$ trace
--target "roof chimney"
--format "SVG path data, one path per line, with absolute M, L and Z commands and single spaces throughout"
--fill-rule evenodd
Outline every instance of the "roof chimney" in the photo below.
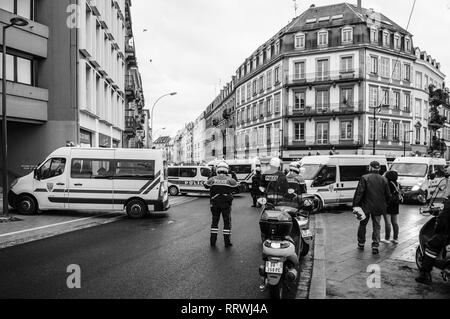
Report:
M 358 0 L 357 2 L 357 6 L 358 8 L 362 8 L 362 0 Z

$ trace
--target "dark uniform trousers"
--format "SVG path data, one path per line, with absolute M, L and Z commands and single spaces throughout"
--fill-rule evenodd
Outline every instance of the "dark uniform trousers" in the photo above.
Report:
M 231 242 L 231 231 L 232 227 L 231 212 L 231 206 L 214 206 L 214 204 L 211 208 L 212 215 L 211 236 L 211 243 L 215 243 L 217 239 L 219 231 L 219 224 L 221 215 L 224 223 L 223 236 L 224 234 L 224 240 L 226 244 Z

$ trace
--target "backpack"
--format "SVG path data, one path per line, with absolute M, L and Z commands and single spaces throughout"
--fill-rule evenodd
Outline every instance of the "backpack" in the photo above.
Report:
M 391 183 L 395 190 L 394 191 L 392 195 L 393 195 L 393 199 L 394 203 L 398 204 L 402 203 L 404 199 L 403 196 L 401 189 L 401 187 L 399 184 L 395 184 L 395 183 L 391 181 L 390 183 Z

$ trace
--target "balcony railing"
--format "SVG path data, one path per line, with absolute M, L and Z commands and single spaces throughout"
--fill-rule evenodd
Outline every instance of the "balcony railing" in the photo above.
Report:
M 363 137 L 358 135 L 359 136 L 352 136 L 348 139 L 346 136 L 336 135 L 327 136 L 318 138 L 317 136 L 313 135 L 308 135 L 306 136 L 301 136 L 299 140 L 292 138 L 284 138 L 284 146 L 290 149 L 302 148 L 311 147 L 329 147 L 330 149 L 333 147 L 337 148 L 342 147 L 342 148 L 351 147 L 359 147 L 363 146 Z
M 308 106 L 301 108 L 296 108 L 290 105 L 289 110 L 287 115 L 291 117 L 305 117 L 328 116 L 337 116 L 346 115 L 359 114 L 363 112 L 362 108 L 358 105 L 350 103 L 345 104 L 343 103 L 334 103 L 330 104 L 326 104 L 321 106 Z
M 286 85 L 304 85 L 320 83 L 333 82 L 344 82 L 362 79 L 364 76 L 362 69 L 351 69 L 353 70 L 341 71 L 331 71 L 319 73 L 320 72 L 298 74 L 292 73 L 286 75 Z

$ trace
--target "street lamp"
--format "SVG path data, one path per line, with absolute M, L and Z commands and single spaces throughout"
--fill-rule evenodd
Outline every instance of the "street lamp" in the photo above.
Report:
M 415 132 L 411 130 L 408 131 L 405 131 L 404 134 L 404 141 L 403 139 L 404 147 L 404 157 L 406 157 L 406 137 L 408 133 L 410 133 L 408 134 Z
M 173 92 L 173 93 L 166 94 L 157 99 L 157 100 L 153 106 L 152 108 L 151 117 L 151 131 L 152 145 L 153 147 L 153 133 L 154 125 L 153 127 L 154 117 L 154 110 L 159 101 L 165 97 L 169 96 L 173 96 L 177 95 L 177 92 Z
M 27 26 L 30 23 L 24 19 L 19 17 L 15 17 L 10 20 L 10 24 L 3 26 L 2 31 L 2 37 L 3 41 L 2 50 L 2 65 L 3 69 L 2 80 L 2 115 L 3 119 L 2 122 L 2 130 L 3 134 L 2 143 L 3 179 L 3 216 L 8 216 L 9 212 L 8 193 L 9 189 L 8 180 L 7 150 L 7 94 L 6 65 L 6 56 L 7 52 L 6 45 L 6 30 L 9 28 L 14 26 L 21 27 Z

